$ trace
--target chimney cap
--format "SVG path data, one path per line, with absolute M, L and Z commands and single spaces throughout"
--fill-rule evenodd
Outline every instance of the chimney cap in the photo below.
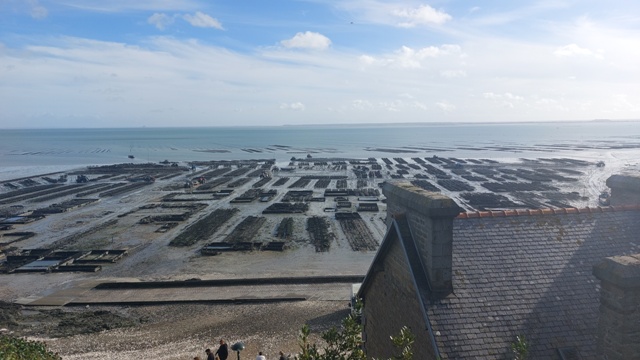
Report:
M 616 256 L 606 258 L 598 264 L 593 267 L 593 275 L 602 281 L 605 281 L 621 287 L 640 287 L 640 254 L 633 254 L 635 255 Z
M 383 192 L 388 200 L 394 198 L 400 201 L 412 210 L 433 217 L 455 217 L 463 210 L 451 198 L 436 192 L 431 192 L 423 189 L 412 184 L 408 181 L 403 181 L 396 181 L 386 182 L 383 188 Z

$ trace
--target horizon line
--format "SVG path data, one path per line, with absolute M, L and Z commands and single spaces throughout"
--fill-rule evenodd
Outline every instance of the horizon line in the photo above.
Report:
M 210 125 L 178 126 L 148 126 L 144 125 L 140 126 L 122 127 L 33 127 L 29 128 L 21 127 L 10 128 L 0 127 L 0 130 L 52 130 L 111 129 L 164 129 L 187 128 L 266 128 L 289 127 L 310 127 L 329 126 L 333 127 L 360 126 L 426 126 L 457 125 L 490 125 L 503 124 L 507 125 L 520 124 L 586 123 L 638 122 L 640 119 L 592 119 L 588 120 L 560 120 L 518 121 L 485 121 L 475 122 L 471 121 L 429 122 L 409 122 L 387 123 L 324 123 L 302 124 L 259 125 L 236 125 L 232 126 L 226 125 Z

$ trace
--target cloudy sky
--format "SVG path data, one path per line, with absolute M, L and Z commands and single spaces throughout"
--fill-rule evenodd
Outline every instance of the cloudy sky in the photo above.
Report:
M 640 2 L 628 0 L 473 1 L 463 0 L 417 1 L 331 0 L 0 0 L 0 128 L 47 127 L 208 126 L 346 123 L 536 121 L 640 118 Z

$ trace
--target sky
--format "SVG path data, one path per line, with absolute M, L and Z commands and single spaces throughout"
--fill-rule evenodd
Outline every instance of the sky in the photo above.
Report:
M 541 0 L 497 1 L 441 0 L 437 1 L 313 0 L 0 0 L 0 128 L 60 128 L 302 125 L 313 124 L 447 122 L 556 121 L 604 119 L 640 119 L 640 1 L 628 0 Z

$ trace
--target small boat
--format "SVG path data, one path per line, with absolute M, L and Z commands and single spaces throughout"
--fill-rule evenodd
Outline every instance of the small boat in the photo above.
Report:
M 135 158 L 134 155 L 130 155 L 132 154 L 128 155 L 128 158 L 133 159 Z

